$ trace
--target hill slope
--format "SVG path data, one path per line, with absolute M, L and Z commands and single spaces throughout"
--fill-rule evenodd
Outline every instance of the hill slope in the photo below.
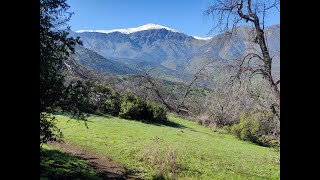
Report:
M 59 115 L 57 124 L 64 134 L 66 141 L 77 146 L 86 148 L 106 156 L 110 156 L 119 163 L 125 166 L 126 168 L 136 172 L 146 179 L 150 179 L 162 175 L 166 177 L 178 177 L 178 179 L 279 179 L 280 175 L 280 170 L 279 153 L 272 149 L 263 147 L 247 142 L 237 140 L 234 136 L 216 132 L 192 122 L 180 118 L 168 117 L 177 126 L 169 126 L 148 124 L 112 117 L 107 117 L 91 116 L 88 120 L 88 130 L 82 123 L 65 116 Z

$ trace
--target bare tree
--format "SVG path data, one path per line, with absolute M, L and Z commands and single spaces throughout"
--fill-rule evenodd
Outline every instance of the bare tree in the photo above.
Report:
M 213 4 L 209 6 L 205 12 L 206 15 L 211 15 L 217 20 L 217 24 L 214 28 L 220 27 L 220 30 L 228 33 L 231 35 L 236 31 L 236 27 L 243 23 L 251 23 L 254 28 L 254 43 L 258 44 L 260 51 L 253 51 L 245 55 L 240 61 L 238 65 L 238 71 L 235 77 L 239 80 L 241 79 L 241 75 L 245 73 L 249 73 L 250 81 L 253 76 L 260 75 L 266 80 L 273 96 L 275 101 L 270 108 L 275 111 L 279 110 L 280 106 L 280 79 L 276 81 L 271 72 L 272 66 L 272 58 L 268 49 L 266 38 L 264 30 L 264 22 L 266 13 L 271 9 L 276 8 L 279 12 L 279 0 L 275 0 L 272 2 L 265 0 L 266 1 L 252 0 L 216 0 Z
M 164 88 L 163 85 L 164 83 L 159 82 L 160 80 L 152 77 L 151 73 L 153 69 L 145 70 L 142 74 L 134 76 L 138 78 L 145 80 L 144 81 L 140 86 L 146 90 L 152 91 L 156 96 L 159 101 L 170 111 L 175 112 L 178 114 L 194 114 L 188 110 L 186 103 L 186 101 L 189 97 L 193 90 L 193 87 L 197 80 L 207 75 L 203 73 L 205 70 L 212 62 L 209 62 L 204 65 L 193 74 L 193 78 L 192 79 L 182 90 L 178 92 L 174 92 Z
M 237 124 L 239 121 L 239 116 L 244 112 L 246 112 L 253 108 L 254 108 L 254 104 L 252 100 L 247 92 L 248 92 L 247 86 L 243 86 L 239 87 L 234 85 L 235 84 L 231 85 L 228 80 L 229 78 L 225 77 L 225 78 L 219 80 L 219 85 L 215 88 L 210 91 L 203 103 L 203 108 L 202 106 L 203 111 L 199 115 L 199 120 L 214 124 L 217 127 L 224 127 L 222 126 Z M 239 83 L 240 82 L 234 82 Z
M 161 87 L 154 78 L 152 78 L 150 74 L 153 69 L 150 69 L 144 72 L 140 75 L 137 75 L 134 77 L 141 78 L 145 81 L 142 86 L 143 86 L 144 89 L 149 90 L 150 90 L 156 94 L 160 101 L 168 110 L 172 111 L 176 111 L 176 109 L 173 104 L 168 103 L 168 99 L 165 94 L 164 96 L 165 91 L 161 89 L 162 85 Z M 175 98 L 176 99 L 175 97 L 171 96 L 171 98 Z

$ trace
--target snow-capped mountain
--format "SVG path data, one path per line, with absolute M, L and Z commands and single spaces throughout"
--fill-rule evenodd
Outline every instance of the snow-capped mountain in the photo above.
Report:
M 129 34 L 141 31 L 157 29 L 165 29 L 174 32 L 179 32 L 175 30 L 161 25 L 149 23 L 135 28 L 122 29 L 104 30 L 80 30 L 76 31 L 77 33 L 90 32 L 107 33 L 119 32 L 125 34 Z
M 216 59 L 222 61 L 235 61 L 244 55 L 248 49 L 258 48 L 250 37 L 250 33 L 253 28 L 243 26 L 238 28 L 237 33 L 230 39 L 226 39 L 226 34 L 220 34 L 213 37 L 203 38 L 195 36 L 190 36 L 176 30 L 164 26 L 153 24 L 147 24 L 136 28 L 121 29 L 100 31 L 98 30 L 89 30 L 72 32 L 71 35 L 80 37 L 86 49 L 96 53 L 104 58 L 121 63 L 125 66 L 131 66 L 125 70 L 131 72 L 127 69 L 133 69 L 144 66 L 147 64 L 151 67 L 160 67 L 164 70 L 172 74 L 177 73 L 192 73 L 194 69 L 198 68 L 208 60 Z M 280 44 L 280 24 L 266 28 L 265 30 L 270 51 L 274 57 L 273 63 L 279 64 Z M 82 63 L 90 64 L 89 59 L 85 58 L 81 61 L 81 57 L 88 53 L 86 52 L 81 55 L 77 54 L 77 59 Z M 92 63 L 95 69 L 99 69 L 100 65 Z

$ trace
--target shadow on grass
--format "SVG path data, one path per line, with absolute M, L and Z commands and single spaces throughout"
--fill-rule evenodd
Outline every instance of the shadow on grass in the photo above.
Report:
M 122 119 L 129 120 L 137 121 L 142 122 L 146 124 L 149 124 L 159 126 L 168 126 L 174 128 L 189 128 L 181 124 L 175 122 L 169 121 L 171 120 L 166 120 L 155 122 L 151 122 L 146 120 L 142 120 L 132 119 L 122 118 L 118 116 L 113 116 L 109 114 L 106 114 L 101 112 L 97 112 L 89 114 L 85 114 L 85 119 L 80 117 L 74 116 L 73 115 L 69 113 L 64 113 L 60 112 L 56 114 L 67 116 L 67 117 L 71 118 L 68 120 L 74 120 L 88 122 L 93 122 L 93 121 L 86 119 L 91 116 L 92 117 L 102 117 L 108 119 L 110 119 L 114 117 L 118 117 Z
M 94 171 L 94 167 L 85 161 L 80 159 L 80 158 L 69 155 L 71 154 L 66 153 L 56 150 L 49 150 L 43 149 L 42 152 L 43 157 L 40 157 L 40 179 L 104 179 Z
M 170 121 L 171 120 L 166 120 L 155 122 L 151 122 L 146 120 L 130 119 L 126 118 L 122 118 L 119 116 L 115 116 L 99 112 L 94 112 L 96 113 L 90 114 L 90 116 L 103 117 L 107 119 L 109 119 L 113 117 L 117 117 L 122 119 L 136 121 L 142 122 L 146 124 L 149 124 L 159 126 L 167 126 L 175 128 L 187 128 L 187 127 L 178 123 Z M 89 122 L 91 121 L 86 121 Z
M 107 114 L 100 112 L 95 112 L 89 115 L 93 116 L 92 115 L 100 117 L 103 117 L 109 119 L 113 117 L 112 115 Z
M 147 124 L 149 124 L 159 126 L 168 126 L 174 128 L 189 128 L 181 124 L 174 122 L 167 120 L 169 121 L 150 122 L 146 121 L 139 121 Z
M 118 117 L 121 119 L 127 120 L 130 121 L 136 121 L 141 122 L 147 124 L 158 126 L 168 126 L 174 128 L 189 128 L 181 124 L 174 122 L 173 122 L 169 120 L 164 120 L 155 122 L 151 122 L 147 120 L 133 119 Z
M 86 162 L 89 160 L 94 158 L 85 158 L 78 156 L 74 156 L 68 153 L 62 152 L 58 150 L 54 150 L 42 149 L 41 151 L 42 155 L 40 158 L 40 179 L 90 179 L 94 180 L 107 179 L 128 179 L 128 176 L 134 173 L 129 171 L 122 175 L 107 171 L 106 170 L 102 171 L 99 169 L 97 164 Z M 133 179 L 139 179 L 138 177 Z

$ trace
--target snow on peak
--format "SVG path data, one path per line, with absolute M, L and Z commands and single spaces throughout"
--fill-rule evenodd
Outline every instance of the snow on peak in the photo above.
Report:
M 146 30 L 155 29 L 166 29 L 174 32 L 178 32 L 176 30 L 163 26 L 157 24 L 153 24 L 149 23 L 151 24 L 146 24 L 142 26 L 140 26 L 136 28 L 131 28 L 127 29 L 130 30 L 134 32 Z
M 204 38 L 196 36 L 191 36 L 194 38 L 200 40 L 209 40 L 213 37 L 208 37 Z
M 148 30 L 153 29 L 166 29 L 175 32 L 179 32 L 175 30 L 167 27 L 155 24 L 153 24 L 149 23 L 151 24 L 146 24 L 135 28 L 121 29 L 105 30 L 80 30 L 76 31 L 77 33 L 88 32 L 93 32 L 106 33 L 119 32 L 124 34 L 128 34 L 140 31 Z

